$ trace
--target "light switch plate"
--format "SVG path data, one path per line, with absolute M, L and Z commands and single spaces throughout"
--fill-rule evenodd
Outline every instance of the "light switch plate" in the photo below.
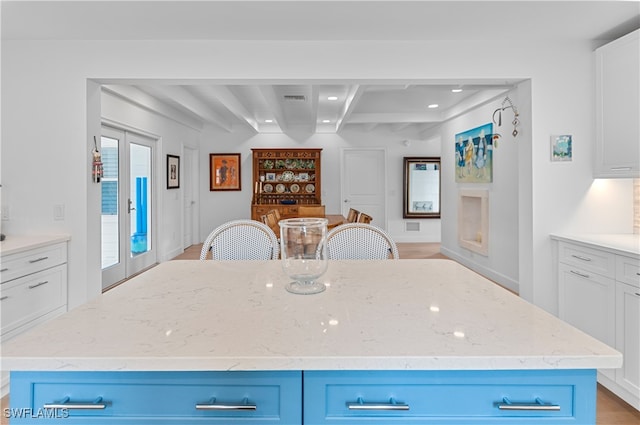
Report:
M 53 216 L 54 220 L 59 221 L 64 220 L 65 216 L 65 208 L 64 204 L 58 204 L 54 205 L 54 211 Z

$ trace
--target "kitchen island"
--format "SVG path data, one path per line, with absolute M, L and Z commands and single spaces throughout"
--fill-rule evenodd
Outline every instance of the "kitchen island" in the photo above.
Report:
M 324 293 L 308 296 L 290 294 L 283 288 L 288 281 L 278 261 L 168 261 L 58 318 L 2 345 L 2 368 L 11 371 L 11 407 L 67 415 L 66 423 L 152 424 L 217 423 L 345 424 L 354 423 L 436 423 L 459 424 L 554 423 L 595 424 L 596 368 L 620 368 L 623 359 L 620 353 L 451 260 L 331 261 L 327 273 L 321 278 L 329 287 Z M 12 424 L 48 422 L 15 412 Z

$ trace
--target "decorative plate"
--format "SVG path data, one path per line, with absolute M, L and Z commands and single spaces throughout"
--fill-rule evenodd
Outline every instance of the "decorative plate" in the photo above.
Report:
M 273 169 L 274 165 L 273 161 L 269 160 L 265 160 L 263 164 L 263 167 L 266 169 Z
M 273 186 L 270 184 L 268 183 L 263 186 L 263 191 L 266 193 L 271 193 L 273 190 Z
M 315 190 L 315 186 L 312 184 L 307 184 L 305 187 L 305 191 L 308 193 L 314 193 Z
M 295 177 L 295 174 L 291 171 L 284 171 L 282 174 L 282 181 L 286 182 L 290 182 L 294 181 Z
M 298 167 L 298 161 L 294 159 L 286 159 L 285 162 L 285 167 L 288 169 L 294 169 Z
M 276 185 L 276 192 L 279 193 L 284 193 L 285 191 L 285 185 L 283 184 L 280 184 Z
M 292 184 L 290 187 L 290 191 L 293 193 L 298 193 L 300 190 L 300 186 L 297 184 Z

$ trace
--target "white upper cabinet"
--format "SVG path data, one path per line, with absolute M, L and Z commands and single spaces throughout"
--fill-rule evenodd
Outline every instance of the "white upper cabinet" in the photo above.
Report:
M 594 177 L 599 178 L 607 177 L 634 178 L 640 177 L 640 37 L 640 29 L 631 33 L 601 47 L 595 51 L 596 65 L 596 144 Z

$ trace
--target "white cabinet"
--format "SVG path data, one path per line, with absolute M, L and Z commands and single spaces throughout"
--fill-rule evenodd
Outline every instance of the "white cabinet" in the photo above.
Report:
M 640 259 L 617 255 L 616 260 L 616 343 L 615 348 L 623 354 L 623 367 L 616 371 L 616 383 L 626 392 L 620 396 L 640 411 Z
M 631 394 L 640 395 L 640 287 L 629 285 L 618 282 L 616 289 L 616 348 L 622 352 L 624 360 L 623 366 L 616 375 L 616 383 L 625 389 Z M 634 406 L 640 410 L 640 404 L 636 402 Z
M 5 341 L 38 324 L 62 314 L 67 311 L 67 246 L 68 236 L 23 236 L 9 235 L 0 245 L 0 342 Z M 8 375 L 2 371 L 0 390 L 1 396 L 5 395 L 8 388 Z
M 559 317 L 577 328 L 611 346 L 615 347 L 615 255 L 572 244 L 560 243 L 559 250 Z M 615 379 L 615 370 L 599 370 L 599 373 L 607 376 L 611 379 Z
M 596 65 L 596 128 L 595 177 L 613 177 L 636 178 L 640 176 L 640 109 L 640 29 L 599 48 L 595 51 Z
M 1 339 L 5 340 L 37 324 L 66 311 L 67 303 L 67 243 L 52 238 L 51 243 L 42 242 L 31 246 L 27 244 L 15 250 L 6 250 L 3 242 L 1 257 L 0 278 L 0 300 L 2 308 L 0 334 Z M 10 241 L 6 246 L 10 246 L 15 241 Z
M 623 367 L 618 370 L 598 370 L 598 381 L 640 411 L 640 258 L 624 255 L 608 248 L 560 240 L 558 244 L 558 259 L 559 317 L 590 335 L 615 348 L 623 354 Z

